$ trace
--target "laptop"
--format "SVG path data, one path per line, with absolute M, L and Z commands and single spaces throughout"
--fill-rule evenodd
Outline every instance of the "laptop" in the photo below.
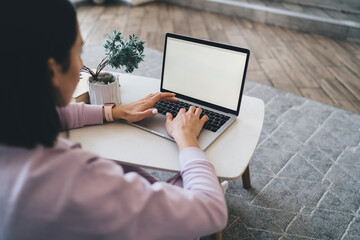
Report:
M 205 124 L 198 137 L 199 145 L 202 150 L 206 150 L 218 137 L 235 122 L 239 114 L 244 85 L 250 53 L 248 49 L 223 44 L 186 36 L 170 33 L 166 33 L 165 39 L 160 92 L 168 92 L 175 93 L 180 102 L 161 101 L 154 106 L 160 112 L 156 116 L 136 122 L 130 124 L 170 140 L 175 141 L 169 136 L 165 127 L 166 117 L 166 112 L 171 112 L 175 118 L 179 109 L 183 107 L 187 109 L 191 105 L 202 108 L 204 114 L 208 115 L 209 119 Z

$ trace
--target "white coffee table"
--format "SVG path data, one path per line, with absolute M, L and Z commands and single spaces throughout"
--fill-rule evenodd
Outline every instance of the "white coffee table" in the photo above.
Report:
M 179 172 L 178 151 L 175 143 L 163 138 L 122 122 L 118 121 L 111 123 L 106 123 L 102 125 L 97 125 L 76 129 L 70 130 L 70 141 L 81 143 L 83 149 L 93 152 L 103 157 L 115 160 L 124 163 L 161 170 Z M 243 96 L 239 115 L 237 121 L 210 146 L 205 152 L 211 162 L 215 167 L 217 176 L 221 179 L 235 179 L 243 176 L 244 188 L 250 188 L 249 163 L 259 140 L 264 118 L 264 104 L 262 100 L 257 98 L 247 96 Z M 159 91 L 160 80 L 156 79 L 126 74 L 120 74 L 119 78 L 121 86 L 121 98 L 123 104 L 131 102 L 141 98 L 151 93 Z

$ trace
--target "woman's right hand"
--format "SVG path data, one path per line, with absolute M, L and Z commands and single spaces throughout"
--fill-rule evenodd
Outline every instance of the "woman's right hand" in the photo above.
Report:
M 180 151 L 185 148 L 190 147 L 199 147 L 197 138 L 203 126 L 208 119 L 208 116 L 204 115 L 200 120 L 200 115 L 202 111 L 201 108 L 197 108 L 192 105 L 186 113 L 184 108 L 180 110 L 176 117 L 177 118 L 173 118 L 172 114 L 168 112 L 165 126 L 170 136 L 172 136 L 176 142 Z

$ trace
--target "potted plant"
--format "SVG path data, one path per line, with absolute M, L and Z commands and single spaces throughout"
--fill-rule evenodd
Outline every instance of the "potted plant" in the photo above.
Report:
M 109 64 L 112 68 L 119 69 L 125 66 L 125 72 L 130 73 L 134 71 L 134 69 L 138 68 L 138 64 L 144 59 L 144 40 L 138 40 L 138 37 L 134 35 L 130 35 L 127 41 L 121 35 L 121 31 L 113 30 L 113 36 L 107 35 L 106 42 L 104 46 L 105 50 L 105 56 L 101 61 L 95 71 L 84 65 L 80 71 L 90 74 L 88 79 L 89 89 L 90 103 L 100 105 L 106 103 L 112 103 L 119 104 L 121 103 L 120 92 L 120 87 L 118 77 L 108 72 L 101 72 Z

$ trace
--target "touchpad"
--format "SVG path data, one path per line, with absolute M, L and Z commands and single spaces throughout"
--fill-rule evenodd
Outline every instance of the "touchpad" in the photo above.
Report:
M 142 120 L 137 122 L 131 123 L 132 125 L 136 126 L 153 133 L 160 135 L 160 136 L 168 138 L 172 140 L 173 139 L 169 136 L 165 127 L 166 120 L 166 116 L 162 114 L 158 114 L 152 117 L 146 118 Z

